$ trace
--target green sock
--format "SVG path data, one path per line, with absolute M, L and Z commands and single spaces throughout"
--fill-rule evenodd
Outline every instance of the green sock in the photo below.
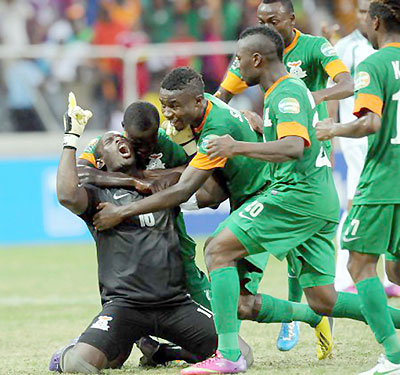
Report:
M 218 337 L 218 349 L 224 357 L 232 361 L 237 361 L 241 355 L 238 340 L 238 323 L 237 312 L 240 289 L 240 285 L 238 273 L 236 267 L 226 267 L 211 271 L 210 274 L 212 294 L 211 304 L 214 315 L 214 320 Z
M 296 275 L 291 269 L 288 265 L 288 292 L 289 292 L 288 296 L 288 300 L 294 302 L 301 302 L 303 291 L 300 285 Z
M 361 300 L 359 295 L 351 293 L 339 292 L 338 297 L 336 302 L 332 313 L 332 317 L 339 318 L 348 318 L 360 321 L 367 323 L 361 309 Z M 392 307 L 388 306 L 388 309 L 393 321 L 395 328 L 400 329 L 400 310 Z
M 321 320 L 321 316 L 316 314 L 307 304 L 302 304 L 278 299 L 268 295 L 261 294 L 262 300 L 262 305 L 259 313 L 256 319 L 257 322 L 272 323 L 283 322 L 300 321 L 308 323 L 314 328 Z
M 356 285 L 361 302 L 361 309 L 376 338 L 376 340 L 384 346 L 386 357 L 392 362 L 398 364 L 400 363 L 400 342 L 397 337 L 395 329 L 391 315 L 387 306 L 387 298 L 382 285 L 378 277 L 364 279 L 356 284 Z

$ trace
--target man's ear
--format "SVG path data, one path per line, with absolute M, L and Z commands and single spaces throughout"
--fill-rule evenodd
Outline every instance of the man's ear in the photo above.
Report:
M 290 18 L 292 27 L 294 28 L 294 27 L 296 23 L 296 17 L 294 13 L 291 13 Z
M 259 67 L 262 63 L 263 58 L 262 55 L 256 52 L 257 53 L 254 53 L 252 57 L 253 61 L 254 67 Z
M 202 94 L 200 94 L 196 96 L 196 105 L 201 104 L 202 104 L 203 98 L 204 100 L 204 95 Z
M 373 17 L 372 22 L 373 27 L 375 31 L 379 31 L 378 30 L 380 26 L 380 20 L 378 16 L 374 16 L 376 17 Z
M 101 170 L 105 169 L 105 164 L 103 160 L 99 158 L 100 159 L 96 159 L 96 165 L 97 169 Z

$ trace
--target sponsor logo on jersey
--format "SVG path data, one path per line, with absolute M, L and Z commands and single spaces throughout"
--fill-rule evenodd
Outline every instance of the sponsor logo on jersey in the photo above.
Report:
M 151 154 L 149 158 L 149 162 L 147 166 L 146 165 L 146 170 L 163 169 L 165 169 L 165 163 L 163 163 L 161 159 L 162 159 L 163 155 L 162 153 L 157 153 L 159 154 Z
M 361 89 L 369 86 L 370 82 L 370 77 L 369 73 L 362 71 L 361 71 L 356 74 L 355 83 L 355 91 L 357 91 Z
M 104 331 L 108 331 L 110 327 L 109 324 L 110 321 L 114 319 L 113 318 L 109 316 L 99 316 L 97 319 L 97 321 L 93 323 L 90 327 L 90 328 L 99 329 Z
M 295 76 L 293 77 L 299 78 L 301 79 L 306 77 L 308 73 L 301 68 L 302 61 L 300 60 L 297 61 L 289 62 L 288 61 L 287 66 L 288 66 L 290 75 Z
M 321 50 L 322 54 L 328 57 L 336 56 L 336 52 L 334 48 L 331 43 L 327 42 L 321 46 Z
M 285 113 L 298 114 L 300 111 L 300 105 L 298 101 L 294 98 L 292 98 L 288 97 L 281 100 L 278 105 L 280 112 Z

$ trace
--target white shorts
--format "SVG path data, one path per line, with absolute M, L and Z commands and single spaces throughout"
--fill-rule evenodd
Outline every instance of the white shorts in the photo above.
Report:
M 368 141 L 367 137 L 359 138 L 359 139 L 339 137 L 340 146 L 342 150 L 347 167 L 347 177 L 346 181 L 347 193 L 347 199 L 352 200 L 354 196 L 364 164 L 368 149 Z

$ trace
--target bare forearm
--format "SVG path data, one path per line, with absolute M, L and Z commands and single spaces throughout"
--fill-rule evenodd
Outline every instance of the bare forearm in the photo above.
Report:
M 226 103 L 230 103 L 229 102 L 234 95 L 220 86 L 218 90 L 214 95 L 218 98 Z
M 304 147 L 304 143 L 303 139 L 297 137 L 287 137 L 282 140 L 260 143 L 237 142 L 235 148 L 234 155 L 241 155 L 270 162 L 279 163 L 300 158 L 302 155 Z M 302 147 L 299 147 L 299 142 L 292 139 L 296 138 L 302 143 Z
M 361 117 L 356 120 L 346 124 L 336 123 L 332 126 L 331 132 L 333 137 L 337 136 L 341 137 L 356 138 L 361 138 L 370 134 L 372 134 L 378 131 L 380 127 L 380 117 L 370 111 L 369 113 Z
M 323 89 L 316 92 L 315 93 L 321 98 L 320 102 L 326 101 L 343 99 L 352 96 L 354 93 L 354 86 L 352 82 L 342 82 L 344 83 L 337 84 L 329 88 Z
M 79 186 L 79 180 L 76 165 L 76 150 L 67 148 L 63 148 L 61 157 L 58 168 L 57 177 L 57 195 L 60 203 L 67 208 L 76 213 L 80 213 L 84 211 L 87 205 L 87 197 L 85 189 Z

